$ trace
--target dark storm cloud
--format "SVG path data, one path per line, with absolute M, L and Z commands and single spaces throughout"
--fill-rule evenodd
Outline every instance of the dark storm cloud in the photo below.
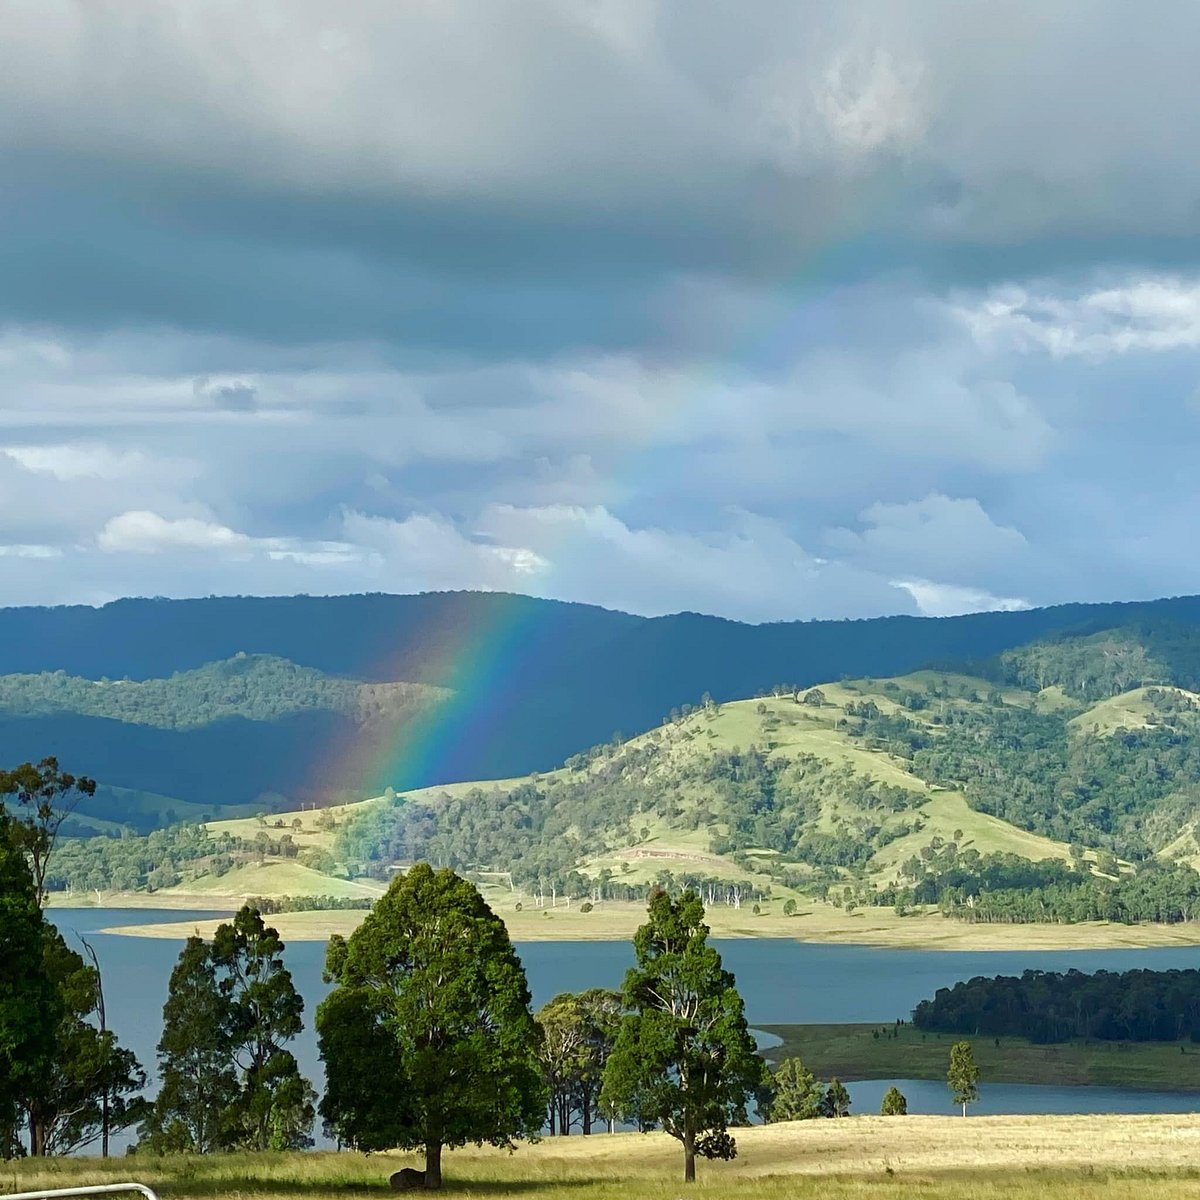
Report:
M 311 0 L 181 2 L 13 0 L 0 50 L 0 601 L 98 599 L 122 593 L 500 586 L 651 611 L 700 607 L 751 618 L 973 608 L 1200 589 L 1200 569 L 1179 553 L 1193 513 L 1200 346 L 1200 91 L 1193 80 L 1200 8 L 1169 3 L 1149 22 L 1134 4 L 815 3 L 618 0 L 367 1 L 334 9 Z

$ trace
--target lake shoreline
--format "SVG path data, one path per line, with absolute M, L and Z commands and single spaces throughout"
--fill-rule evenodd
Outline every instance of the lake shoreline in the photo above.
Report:
M 755 1022 L 755 1028 L 779 1040 L 764 1049 L 764 1057 L 774 1064 L 795 1056 L 820 1079 L 838 1078 L 847 1082 L 897 1077 L 944 1082 L 950 1047 L 958 1039 L 971 1042 L 984 1082 L 1087 1088 L 1114 1088 L 1131 1091 L 1162 1091 L 1200 1095 L 1200 1046 L 1187 1042 L 1103 1042 L 1096 1039 L 1040 1044 L 1022 1038 L 923 1033 L 910 1024 L 866 1023 L 840 1024 L 776 1024 Z
M 971 924 L 947 918 L 935 910 L 899 917 L 890 909 L 860 909 L 850 914 L 832 905 L 813 903 L 793 917 L 768 908 L 756 916 L 751 909 L 713 905 L 706 916 L 713 936 L 724 939 L 773 939 L 813 944 L 852 945 L 892 949 L 967 951 L 1036 951 L 1123 949 L 1200 946 L 1200 921 L 1170 925 L 1093 922 L 1073 924 Z M 505 922 L 511 938 L 517 942 L 553 941 L 562 942 L 627 941 L 646 917 L 644 904 L 606 901 L 583 913 L 577 905 L 536 908 L 530 903 L 519 908 L 504 889 L 484 887 L 484 897 Z M 103 905 L 84 904 L 68 905 L 52 898 L 53 908 L 182 909 L 212 913 L 235 912 L 249 897 L 177 892 L 122 893 L 105 896 Z M 286 941 L 327 941 L 333 934 L 349 935 L 364 918 L 366 910 L 325 910 L 274 914 L 269 919 Z M 107 933 L 147 938 L 185 939 L 197 929 L 196 921 L 116 924 L 105 929 Z M 204 936 L 209 936 L 222 919 L 218 916 L 198 923 Z

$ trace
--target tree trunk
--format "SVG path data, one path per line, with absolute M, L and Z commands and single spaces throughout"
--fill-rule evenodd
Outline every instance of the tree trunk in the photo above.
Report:
M 962 1110 L 962 1114 L 964 1118 L 967 1116 L 967 1103 L 963 1101 Z
M 44 1157 L 46 1153 L 46 1124 L 37 1106 L 33 1106 L 30 1110 L 29 1123 L 30 1157 Z
M 442 1145 L 439 1141 L 426 1144 L 425 1186 L 427 1190 L 439 1190 L 442 1182 L 441 1163 Z
M 689 1121 L 685 1128 L 683 1140 L 685 1163 L 684 1183 L 695 1183 L 695 1134 Z

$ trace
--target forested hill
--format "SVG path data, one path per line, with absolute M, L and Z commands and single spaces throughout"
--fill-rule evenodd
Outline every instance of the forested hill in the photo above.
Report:
M 168 831 L 151 839 L 108 839 L 59 850 L 56 887 L 164 886 L 254 895 L 340 895 L 367 876 L 383 882 L 415 860 L 508 877 L 517 887 L 581 898 L 637 899 L 652 884 L 687 881 L 708 890 L 827 898 L 846 905 L 939 906 L 966 921 L 1184 920 L 1200 912 L 1200 840 L 1200 693 L 1171 683 L 1170 673 L 1189 670 L 1200 632 L 1162 629 L 1157 658 L 1128 629 L 1038 643 L 987 663 L 988 677 L 929 670 L 889 679 L 849 679 L 807 688 L 777 686 L 758 698 L 681 705 L 642 735 L 597 745 L 546 774 L 401 791 L 319 814 L 303 811 Z M 1015 683 L 1034 661 L 1045 686 Z
M 748 625 L 690 613 L 651 619 L 584 606 L 496 594 L 443 593 L 422 595 L 118 601 L 102 608 L 0 609 L 0 764 L 55 752 L 69 768 L 97 776 L 115 810 L 152 812 L 174 802 L 175 815 L 215 812 L 230 805 L 282 807 L 286 802 L 468 779 L 510 777 L 551 768 L 585 747 L 656 725 L 669 710 L 708 693 L 720 700 L 756 695 L 783 681 L 801 687 L 846 677 L 889 676 L 933 665 L 974 664 L 977 673 L 1040 688 L 1059 680 L 1066 694 L 1093 697 L 1132 679 L 1188 683 L 1196 677 L 1189 637 L 1200 625 L 1200 597 L 1129 604 L 1085 605 L 944 619 L 898 617 L 858 621 Z M 383 705 L 377 735 L 426 719 L 425 752 L 400 762 L 353 751 L 364 730 L 363 684 L 390 685 L 365 705 Z M 1055 639 L 1065 635 L 1126 639 L 1120 653 L 1083 657 L 1107 663 L 1099 672 L 1073 662 Z M 208 688 L 219 675 L 227 691 L 245 659 L 253 665 L 246 699 L 216 701 Z M 331 779 L 321 767 L 346 762 L 346 776 Z

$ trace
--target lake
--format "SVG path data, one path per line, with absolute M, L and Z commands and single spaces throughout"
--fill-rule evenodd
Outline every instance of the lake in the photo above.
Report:
M 717 941 L 727 968 L 735 973 L 751 1023 L 887 1022 L 908 1017 L 915 1004 L 939 989 L 978 975 L 1017 974 L 1027 969 L 1080 971 L 1189 968 L 1200 964 L 1200 950 L 1182 947 L 1090 951 L 988 952 L 901 950 L 763 939 Z M 209 919 L 225 914 L 171 910 L 53 909 L 46 913 L 77 949 L 79 934 L 92 941 L 102 965 L 110 1025 L 152 1074 L 168 980 L 181 946 L 177 941 L 101 934 L 107 926 Z M 986 1083 L 977 1113 L 1051 1112 L 1056 1113 L 1189 1111 L 1200 1106 L 1196 1094 L 1131 1092 L 1117 1089 Z M 557 993 L 593 987 L 618 987 L 633 958 L 629 942 L 531 942 L 517 945 L 537 1007 Z M 299 941 L 288 946 L 284 957 L 306 1002 L 306 1028 L 296 1047 L 297 1059 L 319 1088 L 321 1073 L 311 1018 L 327 989 L 321 978 L 325 944 Z M 907 1096 L 911 1112 L 949 1112 L 946 1086 L 938 1082 L 881 1080 L 848 1084 L 857 1111 L 878 1112 L 881 1096 L 894 1081 Z

